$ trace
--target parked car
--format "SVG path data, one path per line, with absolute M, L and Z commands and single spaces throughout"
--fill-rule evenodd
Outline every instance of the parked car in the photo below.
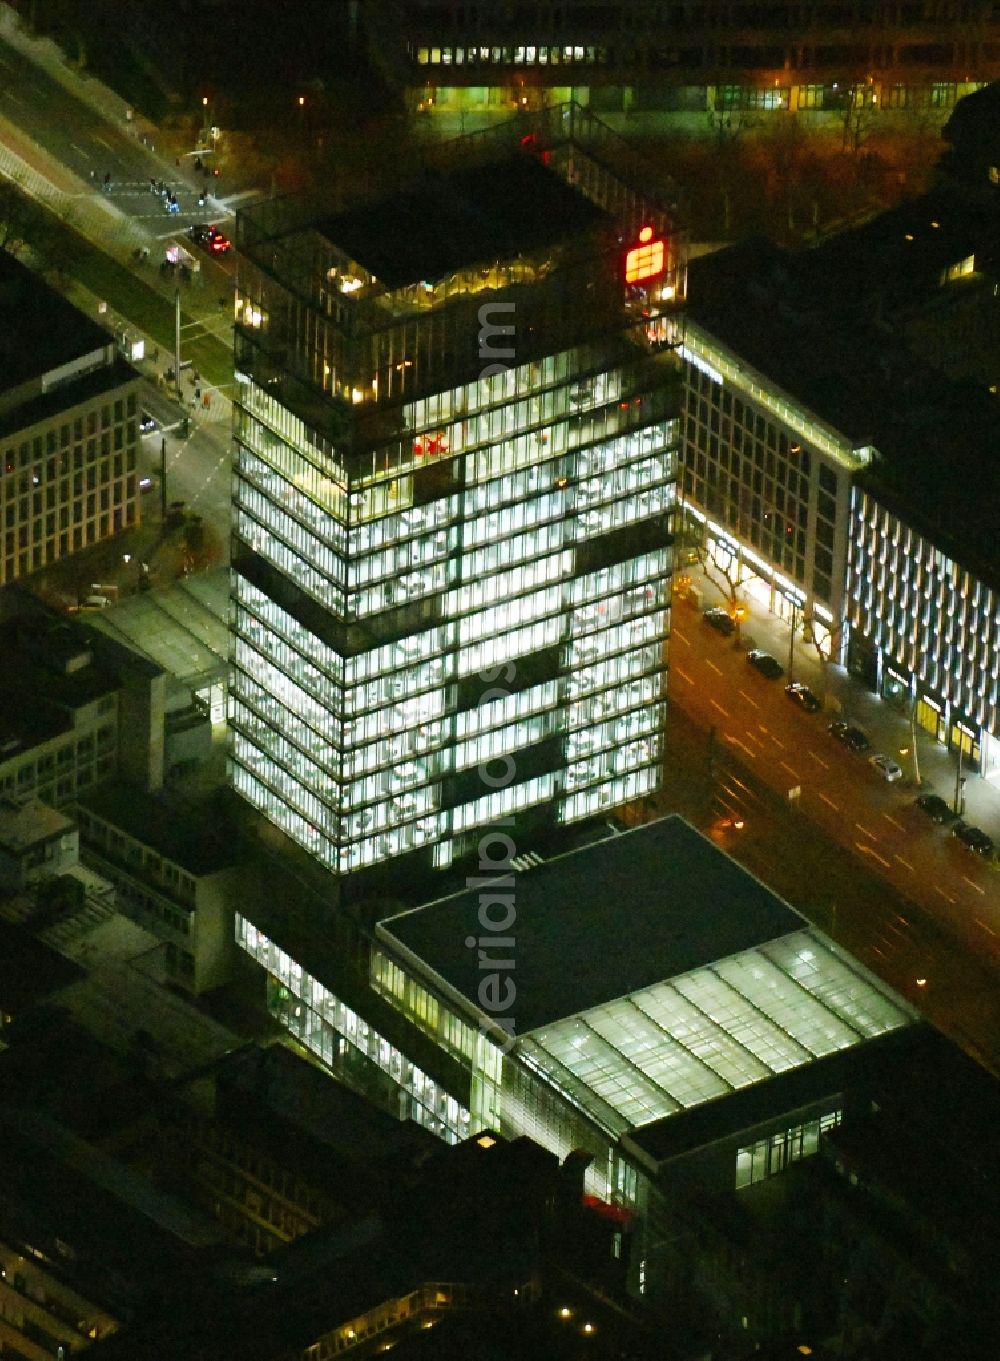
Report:
M 158 424 L 157 420 L 146 409 L 140 411 L 139 427 L 141 434 L 147 434 L 156 429 Z
M 232 249 L 232 242 L 216 226 L 205 224 L 195 224 L 188 231 L 188 238 L 211 255 L 221 255 Z
M 887 782 L 895 782 L 903 778 L 903 771 L 899 764 L 887 756 L 881 753 L 876 753 L 868 758 L 870 764 L 882 777 Z
M 951 822 L 957 816 L 944 798 L 936 794 L 926 793 L 916 797 L 915 805 L 929 816 L 934 823 L 941 825 Z
M 983 857 L 991 857 L 994 846 L 992 838 L 980 829 L 970 825 L 960 819 L 955 822 L 951 832 L 964 846 Z
M 809 713 L 817 712 L 821 707 L 821 701 L 807 686 L 798 682 L 792 682 L 785 686 L 785 695 Z
M 144 494 L 150 492 L 154 489 L 154 480 L 151 476 L 147 475 L 139 478 L 139 492 Z
M 854 752 L 863 754 L 871 750 L 871 744 L 866 734 L 860 728 L 839 720 L 830 724 L 828 730 L 833 737 Z
M 703 611 L 703 620 L 708 625 L 725 636 L 730 636 L 735 630 L 735 622 L 729 613 L 723 607 L 713 607 Z
M 784 673 L 784 669 L 778 661 L 771 655 L 759 649 L 752 649 L 746 653 L 746 661 L 768 679 L 779 679 Z

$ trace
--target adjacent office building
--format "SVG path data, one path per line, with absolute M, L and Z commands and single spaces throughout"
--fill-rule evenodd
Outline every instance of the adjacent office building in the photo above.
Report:
M 393 195 L 361 197 L 322 211 L 307 201 L 261 204 L 239 215 L 237 237 L 242 259 L 237 302 L 231 710 L 231 780 L 240 794 L 330 870 L 345 875 L 417 852 L 441 868 L 470 851 L 483 824 L 504 816 L 542 825 L 569 823 L 655 790 L 661 754 L 678 418 L 674 312 L 685 291 L 685 261 L 669 185 L 657 194 L 636 173 L 628 147 L 588 113 L 566 104 L 525 127 L 518 119 L 426 159 Z
M 139 522 L 139 500 L 136 467 L 139 374 L 118 354 L 113 339 L 11 255 L 0 251 L 0 297 L 5 321 L 0 338 L 0 585 L 25 576 Z
M 989 775 L 1000 762 L 1000 593 L 992 507 L 996 504 L 995 413 L 1000 364 L 994 293 L 999 259 L 992 206 L 943 187 L 813 251 L 794 254 L 756 240 L 698 260 L 691 267 L 691 301 L 682 352 L 685 362 L 684 510 L 703 527 L 710 558 L 744 579 L 743 594 L 798 627 L 805 620 L 827 655 L 907 712 L 936 740 L 962 753 L 965 769 Z
M 655 0 L 538 0 L 518 4 L 484 0 L 375 0 L 366 19 L 372 57 L 406 92 L 412 108 L 470 110 L 533 107 L 572 98 L 599 113 L 631 114 L 744 110 L 845 113 L 860 109 L 946 109 L 977 85 L 1000 75 L 1000 13 L 986 0 L 944 13 L 932 2 L 887 6 L 867 0 L 851 4 L 793 5 L 783 1 L 687 4 Z
M 369 958 L 369 987 L 397 1013 L 394 1044 L 370 1024 L 279 946 L 282 921 L 236 919 L 239 944 L 271 974 L 273 1012 L 307 1047 L 332 1066 L 346 1048 L 363 1048 L 394 1086 L 396 1108 L 453 1143 L 485 1127 L 511 1137 L 524 1134 L 561 1157 L 584 1150 L 587 1194 L 618 1208 L 636 1229 L 632 1287 L 662 1293 L 673 1266 L 672 1196 L 749 1188 L 816 1152 L 822 1133 L 853 1116 L 886 1061 L 895 1064 L 916 1014 L 911 1007 L 676 815 L 567 853 L 526 871 L 481 876 L 464 892 L 380 922 Z M 433 1080 L 412 1061 L 430 1040 L 437 1051 Z

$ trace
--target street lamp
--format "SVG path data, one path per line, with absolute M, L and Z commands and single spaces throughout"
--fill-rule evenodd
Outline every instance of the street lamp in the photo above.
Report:
M 202 126 L 199 139 L 201 145 L 206 145 L 208 137 L 208 129 L 211 122 L 211 117 L 209 111 L 210 101 L 208 95 L 202 97 L 201 101 L 203 110 L 202 119 Z

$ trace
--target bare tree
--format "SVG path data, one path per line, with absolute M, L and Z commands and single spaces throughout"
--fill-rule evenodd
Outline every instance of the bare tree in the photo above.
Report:
M 856 85 L 851 88 L 844 110 L 842 146 L 845 150 L 849 150 L 857 155 L 864 143 L 869 137 L 877 117 L 877 109 L 874 92 L 870 87 Z
M 708 113 L 708 123 L 718 151 L 718 171 L 723 210 L 723 228 L 726 235 L 732 230 L 732 194 L 739 177 L 736 152 L 737 144 L 743 133 L 756 126 L 756 122 L 740 109 L 731 93 L 727 90 L 721 106 Z
M 802 639 L 805 644 L 813 648 L 820 662 L 821 682 L 821 699 L 825 698 L 827 686 L 827 667 L 839 652 L 843 631 L 843 622 L 829 624 L 810 613 L 804 617 L 802 623 Z
M 739 645 L 742 635 L 742 623 L 746 609 L 742 596 L 743 588 L 754 575 L 747 565 L 738 546 L 733 549 L 716 539 L 703 536 L 701 542 L 692 545 L 695 560 L 708 580 L 717 587 L 726 599 L 728 610 L 736 625 L 735 642 Z
M 0 180 L 0 249 L 17 256 L 29 245 L 33 245 L 40 226 L 45 220 L 44 210 L 30 198 L 16 180 Z

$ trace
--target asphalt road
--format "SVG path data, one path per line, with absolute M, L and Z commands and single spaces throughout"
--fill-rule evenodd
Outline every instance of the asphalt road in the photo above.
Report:
M 110 198 L 126 214 L 142 221 L 155 236 L 166 238 L 199 221 L 214 220 L 210 208 L 199 208 L 195 185 L 210 183 L 178 168 L 166 181 L 176 194 L 182 212 L 177 216 L 167 215 L 163 200 L 149 191 L 150 179 L 165 179 L 162 159 L 132 134 L 126 122 L 119 127 L 82 102 L 10 46 L 0 40 L 0 111 L 49 153 L 85 181 L 93 180 L 95 191 L 102 193 L 105 174 L 111 174 Z
M 180 436 L 182 414 L 176 403 L 155 387 L 148 385 L 142 399 L 142 405 L 158 422 L 158 428 L 142 437 L 139 464 L 140 476 L 152 476 L 155 489 L 144 497 L 152 508 L 158 497 L 162 459 L 161 444 L 166 440 L 167 502 L 184 500 L 187 511 L 200 515 L 216 533 L 224 558 L 228 558 L 231 501 L 230 425 L 200 425 L 192 421 L 187 437 Z
M 804 822 L 822 828 L 852 859 L 930 912 L 973 951 L 1000 962 L 1000 873 L 927 818 L 913 803 L 917 791 L 907 779 L 887 784 L 863 757 L 844 748 L 827 732 L 831 714 L 807 714 L 785 696 L 783 680 L 766 680 L 746 663 L 743 651 L 703 623 L 697 610 L 683 604 L 677 607 L 671 639 L 671 686 L 678 703 L 705 727 L 715 725 L 719 744 L 732 750 L 766 787 L 786 797 L 797 788 L 797 810 Z
M 680 812 L 709 835 L 714 841 L 901 994 L 978 1061 L 1000 1074 L 1000 992 L 995 961 L 956 937 L 949 925 L 877 876 L 865 858 L 855 859 L 825 828 L 814 823 L 762 778 L 757 766 L 737 748 L 711 740 L 709 727 L 676 700 L 671 703 L 667 728 L 663 789 L 657 800 L 656 813 Z

